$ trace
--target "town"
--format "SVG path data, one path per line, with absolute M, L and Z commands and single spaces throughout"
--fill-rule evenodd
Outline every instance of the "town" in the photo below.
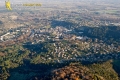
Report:
M 81 0 L 81 1 L 77 0 L 74 2 L 67 0 L 69 2 L 60 2 L 54 0 L 46 4 L 47 0 L 40 6 L 33 7 L 17 6 L 21 4 L 12 4 L 12 11 L 3 10 L 4 6 L 0 5 L 0 80 L 8 80 L 6 79 L 12 80 L 16 79 L 21 80 L 40 80 L 37 77 L 41 80 L 41 76 L 46 75 L 54 70 L 67 66 L 73 62 L 79 62 L 82 64 L 79 66 L 87 67 L 91 70 L 94 75 L 92 77 L 97 75 L 98 77 L 105 76 L 103 74 L 105 70 L 103 67 L 109 63 L 111 66 L 107 69 L 109 74 L 109 78 L 99 80 L 118 80 L 113 77 L 112 71 L 115 72 L 114 68 L 119 68 L 120 50 L 120 13 L 120 5 L 114 5 L 111 3 L 102 2 L 99 0 L 96 2 L 92 0 L 93 2 Z M 102 67 L 99 66 L 105 62 Z M 95 66 L 95 72 L 92 67 Z M 19 75 L 25 76 L 20 78 Z M 73 80 L 79 80 L 77 79 L 70 79 Z M 117 72 L 113 74 L 117 75 Z M 30 79 L 34 77 L 36 79 Z M 69 78 L 64 80 L 70 80 Z M 45 80 L 50 80 L 49 78 Z M 89 80 L 88 78 L 84 80 Z M 52 79 L 55 80 L 57 79 Z

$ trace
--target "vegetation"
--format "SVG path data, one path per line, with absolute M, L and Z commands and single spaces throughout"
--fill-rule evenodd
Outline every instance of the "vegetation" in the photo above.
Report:
M 66 62 L 62 63 L 55 63 L 54 61 L 47 59 L 44 60 L 43 58 L 47 58 L 47 54 L 48 54 L 49 50 L 54 50 L 51 48 L 53 48 L 51 44 L 45 43 L 47 45 L 42 44 L 42 45 L 40 48 L 39 46 L 35 48 L 43 49 L 44 46 L 44 49 L 49 48 L 47 53 L 44 53 L 43 53 L 42 49 L 41 52 L 35 52 L 37 51 L 34 47 L 32 51 L 30 50 L 33 48 L 20 44 L 18 45 L 8 46 L 1 49 L 0 50 L 1 54 L 4 54 L 0 56 L 0 79 L 4 79 L 5 80 L 7 79 L 12 80 L 16 78 L 20 79 L 18 80 L 29 79 L 39 79 L 43 78 L 47 80 L 50 79 L 59 79 L 57 80 L 64 79 L 71 79 L 80 80 L 78 79 L 86 80 L 86 79 L 90 80 L 90 79 L 92 80 L 93 78 L 97 80 L 108 80 L 106 79 L 113 80 L 118 80 L 118 75 L 115 71 L 114 69 L 115 68 L 117 68 L 117 70 L 119 66 L 118 66 L 116 61 L 114 61 L 114 63 L 112 67 L 112 63 L 111 61 L 110 61 L 102 63 L 91 64 L 87 65 L 83 65 L 79 63 L 71 63 L 71 61 Z M 18 77 L 21 76 L 20 78 Z
M 43 78 L 42 79 L 47 80 L 109 80 L 107 79 L 112 80 L 119 80 L 118 77 L 117 73 L 116 73 L 112 67 L 111 61 L 106 61 L 108 62 L 100 63 L 85 65 L 83 65 L 79 63 L 71 63 L 67 66 L 57 69 L 54 70 L 47 75 L 43 76 L 45 77 Z M 42 77 L 36 76 L 32 79 L 41 79 L 41 78 Z
M 81 28 L 77 28 L 73 29 L 78 33 L 75 34 L 79 35 L 78 32 L 83 31 L 84 33 L 82 34 L 91 38 L 98 38 L 98 39 L 103 41 L 109 44 L 115 44 L 119 45 L 120 41 L 120 27 L 118 26 L 102 26 L 100 27 L 94 27 L 92 28 L 88 27 L 84 27 L 84 30 L 81 30 Z

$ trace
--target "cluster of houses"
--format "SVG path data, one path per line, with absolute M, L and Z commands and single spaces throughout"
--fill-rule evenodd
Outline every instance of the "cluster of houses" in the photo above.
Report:
M 111 54 L 113 53 L 116 57 L 118 54 L 114 54 L 115 53 L 119 53 L 120 51 L 120 49 L 119 48 L 114 46 L 113 44 L 109 45 L 106 44 L 101 41 L 101 42 L 98 40 L 97 39 L 93 40 L 92 39 L 87 37 L 88 36 L 78 36 L 71 34 L 72 32 L 72 30 L 69 30 L 63 27 L 59 27 L 61 26 L 53 28 L 52 27 L 48 28 L 31 28 L 33 29 L 27 28 L 21 28 L 16 30 L 10 31 L 1 36 L 0 37 L 0 41 L 3 42 L 14 39 L 29 32 L 30 33 L 27 40 L 32 42 L 32 44 L 36 44 L 40 42 L 48 41 L 51 40 L 56 42 L 52 43 L 53 50 L 50 50 L 49 54 L 47 54 L 47 58 L 42 57 L 41 59 L 48 60 L 54 60 L 56 62 L 63 62 L 65 60 L 82 60 L 80 61 L 88 60 L 92 60 L 92 61 L 100 59 L 101 60 L 101 56 L 103 54 L 105 54 L 102 57 L 107 58 L 107 59 L 113 57 L 109 55 L 107 54 Z M 97 57 L 95 56 L 99 54 L 100 56 Z M 84 55 L 86 56 L 81 58 L 82 55 Z M 109 56 L 105 57 L 104 56 L 105 55 L 108 55 Z M 68 43 L 66 42 L 63 41 L 68 41 Z

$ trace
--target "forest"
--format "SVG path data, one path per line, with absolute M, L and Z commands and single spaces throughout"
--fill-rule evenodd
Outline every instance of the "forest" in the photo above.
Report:
M 81 30 L 81 28 L 76 28 L 74 29 L 77 34 L 78 36 L 79 34 L 77 32 L 83 31 L 84 33 L 82 35 L 89 37 L 93 39 L 97 38 L 98 39 L 103 41 L 108 44 L 114 44 L 119 45 L 120 43 L 120 27 L 118 26 L 106 26 L 94 27 L 90 27 L 84 26 L 84 30 Z

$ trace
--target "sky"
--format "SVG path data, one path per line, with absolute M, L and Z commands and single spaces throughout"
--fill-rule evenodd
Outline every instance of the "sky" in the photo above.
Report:
M 92 3 L 96 2 L 100 2 L 111 3 L 115 3 L 113 4 L 118 3 L 116 4 L 120 3 L 120 0 L 10 0 L 10 2 L 14 4 L 17 3 L 17 4 L 22 3 L 29 3 L 27 2 L 33 3 L 31 2 L 38 3 L 36 2 L 41 3 L 45 3 L 45 4 L 49 3 L 62 2 L 67 2 L 65 3 L 70 2 L 94 2 Z M 0 5 L 3 5 L 5 2 L 6 1 L 8 0 L 0 0 Z
M 99 1 L 112 2 L 120 2 L 120 0 L 9 0 L 12 2 L 56 2 L 54 1 L 62 2 L 66 2 L 70 1 L 74 2 L 79 1 Z M 3 3 L 8 0 L 0 0 L 0 3 Z
M 56 2 L 54 1 L 61 2 L 69 2 L 70 1 L 70 2 L 83 1 L 97 1 L 95 2 L 99 1 L 112 2 L 120 2 L 120 0 L 10 0 L 10 1 L 14 3 L 17 2 Z M 0 3 L 3 3 L 8 0 L 0 0 Z

